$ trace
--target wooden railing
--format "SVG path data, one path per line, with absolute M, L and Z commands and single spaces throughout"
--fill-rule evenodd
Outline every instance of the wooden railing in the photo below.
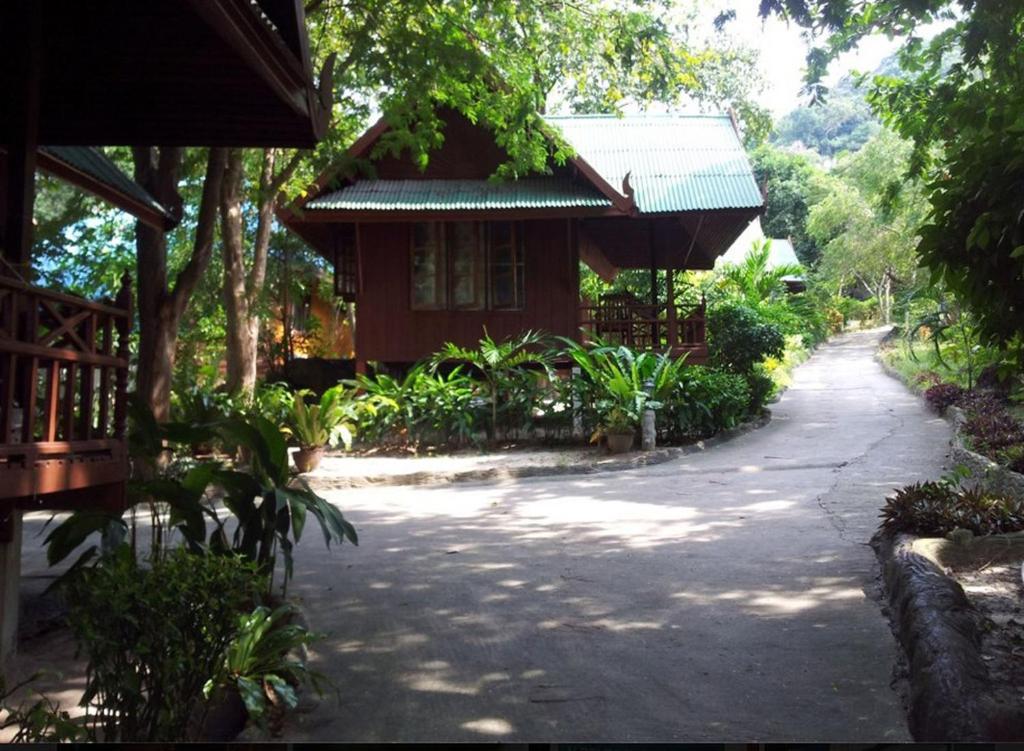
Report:
M 0 499 L 18 499 L 22 506 L 46 505 L 49 493 L 62 505 L 71 497 L 67 492 L 95 489 L 95 503 L 98 507 L 122 500 L 128 466 L 126 446 L 128 341 L 131 325 L 131 291 L 127 274 L 114 304 L 99 303 L 39 288 L 8 277 L 0 277 Z
M 684 311 L 680 306 L 664 304 L 655 305 L 632 302 L 617 299 L 594 305 L 580 306 L 580 325 L 586 334 L 593 335 L 609 343 L 625 345 L 637 350 L 670 351 L 674 354 L 691 353 L 692 361 L 702 361 L 707 355 L 705 314 L 706 307 L 703 301 L 695 307 Z

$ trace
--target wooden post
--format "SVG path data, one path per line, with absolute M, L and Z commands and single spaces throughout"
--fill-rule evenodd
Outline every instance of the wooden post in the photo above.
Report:
M 653 220 L 649 222 L 649 242 L 651 299 L 650 297 L 652 323 L 651 324 L 651 349 L 660 349 L 660 343 L 658 316 L 657 271 Z
M 675 301 L 674 280 L 675 269 L 670 268 L 666 270 L 666 295 L 667 315 L 668 337 L 668 348 L 674 348 L 678 347 L 678 334 L 677 309 Z
M 8 94 L 7 103 L 11 117 L 9 139 L 7 146 L 6 203 L 3 221 L 3 253 L 6 260 L 25 281 L 31 281 L 32 220 L 34 201 L 34 184 L 38 130 L 41 32 L 41 3 L 30 0 L 14 0 L 13 27 L 18 29 L 6 43 L 11 45 L 6 51 L 5 58 L 11 61 L 15 85 Z
M 132 322 L 132 307 L 131 276 L 126 270 L 121 279 L 121 286 L 116 299 L 116 306 L 126 311 L 127 315 L 123 318 L 119 317 L 116 322 L 117 338 L 117 357 L 127 361 L 129 356 L 129 338 Z M 127 431 L 127 394 L 128 372 L 127 367 L 119 367 L 116 372 L 115 379 L 115 395 L 113 437 L 117 439 L 125 439 Z

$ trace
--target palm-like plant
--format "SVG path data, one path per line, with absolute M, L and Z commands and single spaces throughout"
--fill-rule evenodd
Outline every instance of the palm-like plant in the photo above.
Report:
M 547 375 L 551 375 L 551 354 L 538 348 L 545 346 L 546 337 L 542 332 L 530 330 L 497 343 L 484 328 L 484 337 L 479 340 L 479 347 L 472 349 L 459 346 L 451 342 L 446 343 L 432 359 L 432 366 L 435 370 L 444 362 L 463 362 L 478 370 L 485 384 L 490 405 L 491 417 L 487 436 L 493 441 L 497 434 L 499 400 L 503 391 L 515 390 L 522 381 L 526 366 L 540 366 Z
M 726 264 L 721 271 L 721 276 L 724 286 L 733 288 L 749 303 L 756 306 L 784 289 L 784 277 L 802 275 L 805 270 L 798 264 L 782 264 L 771 266 L 770 262 L 771 252 L 771 239 L 756 240 L 742 262 L 738 264 Z
M 312 393 L 307 390 L 295 391 L 292 409 L 289 417 L 287 430 L 296 440 L 302 448 L 313 448 L 325 446 L 334 446 L 341 442 L 346 449 L 351 448 L 356 419 L 354 402 L 346 396 L 343 386 L 336 386 L 325 391 L 318 402 L 312 405 L 307 405 L 305 399 L 306 395 Z

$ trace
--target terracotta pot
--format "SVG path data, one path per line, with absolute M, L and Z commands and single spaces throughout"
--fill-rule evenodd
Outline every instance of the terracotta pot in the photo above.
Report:
M 293 460 L 296 467 L 300 473 L 307 473 L 313 471 L 319 466 L 325 451 L 325 447 L 320 446 L 318 447 L 302 447 L 292 454 Z
M 622 432 L 612 433 L 606 433 L 606 442 L 609 452 L 613 454 L 620 454 L 629 452 L 632 448 L 636 431 L 631 431 L 627 433 Z

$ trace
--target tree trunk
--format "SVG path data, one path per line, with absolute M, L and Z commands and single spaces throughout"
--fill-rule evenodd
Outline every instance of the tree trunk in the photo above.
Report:
M 140 336 L 137 390 L 159 421 L 169 417 L 170 395 L 179 323 L 197 283 L 207 268 L 211 257 L 216 215 L 216 201 L 219 196 L 224 167 L 225 150 L 214 148 L 209 151 L 192 252 L 185 266 L 177 275 L 173 289 L 168 287 L 167 247 L 166 235 L 139 221 L 136 226 L 137 293 Z M 181 214 L 181 199 L 176 190 L 182 161 L 182 151 L 176 148 L 132 147 L 136 180 L 164 205 Z
M 233 149 L 228 154 L 221 201 L 224 271 L 224 295 L 228 326 L 226 347 L 227 363 L 227 387 L 231 393 L 252 392 L 256 382 L 260 320 L 259 302 L 265 282 L 275 200 L 277 193 L 299 164 L 300 154 L 296 153 L 281 171 L 275 175 L 276 149 L 263 150 L 257 197 L 257 224 L 252 249 L 251 265 L 246 270 L 245 225 L 242 206 L 245 195 L 244 152 L 240 149 Z

